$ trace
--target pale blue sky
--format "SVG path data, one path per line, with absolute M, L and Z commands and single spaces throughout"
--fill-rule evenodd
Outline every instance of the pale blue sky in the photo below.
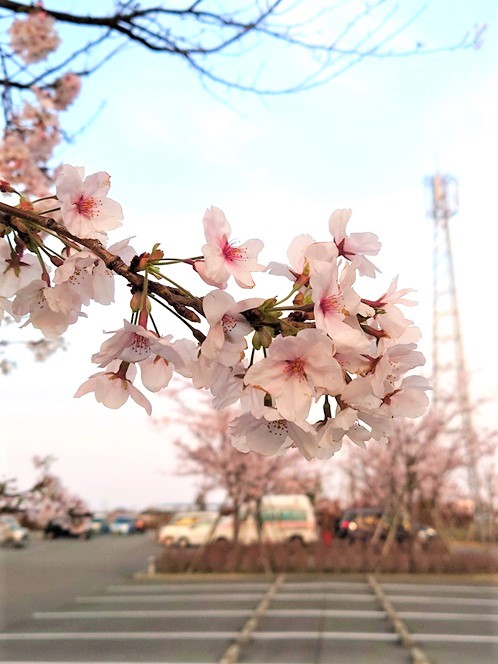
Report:
M 351 230 L 377 232 L 384 246 L 376 262 L 383 272 L 372 292 L 380 293 L 398 273 L 400 287 L 415 287 L 420 306 L 407 312 L 423 329 L 422 351 L 430 353 L 432 227 L 427 212 L 423 180 L 438 169 L 459 178 L 460 211 L 452 226 L 464 338 L 475 397 L 491 399 L 478 421 L 494 427 L 498 392 L 494 348 L 497 317 L 492 290 L 498 240 L 495 197 L 498 147 L 498 4 L 492 0 L 459 1 L 441 0 L 402 38 L 408 43 L 415 41 L 452 43 L 475 24 L 488 23 L 482 50 L 362 63 L 325 86 L 303 94 L 269 99 L 215 89 L 218 97 L 208 93 L 178 61 L 131 49 L 84 83 L 81 98 L 67 115 L 68 125 L 78 128 L 105 99 L 107 105 L 75 145 L 63 148 L 61 160 L 86 167 L 88 171 L 107 170 L 112 176 L 111 195 L 123 204 L 126 224 L 112 237 L 136 236 L 133 246 L 141 252 L 159 241 L 169 254 L 198 255 L 203 239 L 201 220 L 206 206 L 217 205 L 225 211 L 237 240 L 260 237 L 265 243 L 262 261 L 283 260 L 291 238 L 305 231 L 327 240 L 327 220 L 336 207 L 353 207 Z M 8 448 L 5 473 L 27 483 L 32 477 L 30 459 L 35 454 L 53 454 L 59 459 L 55 468 L 67 486 L 88 498 L 95 508 L 124 504 L 139 507 L 152 503 L 193 498 L 191 482 L 174 476 L 174 451 L 168 432 L 159 433 L 140 409 L 130 404 L 115 413 L 96 404 L 90 396 L 76 401 L 71 395 L 94 369 L 89 357 L 102 343 L 101 331 L 116 329 L 127 314 L 125 288 L 120 307 L 92 307 L 89 318 L 68 333 L 69 350 L 40 365 L 20 356 L 18 371 L 0 379 L 3 410 L 10 415 L 3 427 Z M 276 280 L 261 291 L 273 295 L 286 289 Z M 160 417 L 164 402 L 152 396 L 154 414 Z M 289 64 L 280 56 L 279 66 L 284 71 Z M 327 464 L 327 472 L 333 473 L 333 460 Z

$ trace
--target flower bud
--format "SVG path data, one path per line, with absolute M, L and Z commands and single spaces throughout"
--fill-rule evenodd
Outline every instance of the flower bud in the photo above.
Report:
M 273 330 L 268 327 L 262 327 L 259 331 L 259 339 L 262 347 L 267 348 L 271 345 L 273 337 Z
M 64 261 L 60 258 L 56 256 L 50 256 L 50 260 L 51 262 L 54 266 L 59 267 L 63 265 L 64 263 Z
M 136 291 L 135 294 L 134 292 L 130 301 L 130 307 L 133 312 L 137 312 L 141 310 L 142 302 L 143 298 L 142 293 L 141 291 Z
M 260 331 L 256 330 L 252 338 L 252 343 L 253 347 L 257 350 L 261 350 L 262 345 L 260 337 Z

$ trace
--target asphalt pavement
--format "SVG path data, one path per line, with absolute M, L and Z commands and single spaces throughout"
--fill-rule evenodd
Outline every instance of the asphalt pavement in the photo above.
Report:
M 415 650 L 404 645 L 370 578 L 364 575 L 220 575 L 137 577 L 133 573 L 146 570 L 148 558 L 161 550 L 147 534 L 126 537 L 106 536 L 85 542 L 75 540 L 35 541 L 25 550 L 0 550 L 0 564 L 3 576 L 2 619 L 0 638 L 0 662 L 68 662 L 107 663 L 158 662 L 202 664 L 243 662 L 249 664 L 410 664 L 415 651 L 431 664 L 492 664 L 498 660 L 498 588 L 490 578 L 377 576 L 378 585 L 415 644 Z

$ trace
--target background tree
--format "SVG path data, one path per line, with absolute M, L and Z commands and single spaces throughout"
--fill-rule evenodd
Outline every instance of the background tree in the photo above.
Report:
M 22 515 L 22 520 L 32 527 L 43 529 L 51 521 L 60 521 L 65 523 L 73 517 L 89 512 L 86 502 L 81 497 L 71 493 L 65 488 L 61 479 L 50 470 L 55 460 L 52 456 L 33 458 L 33 463 L 39 474 L 32 486 L 25 489 L 18 488 L 17 483 L 14 479 L 5 479 L 0 482 L 0 513 L 18 513 Z
M 448 506 L 454 504 L 468 493 L 466 472 L 468 455 L 463 440 L 454 429 L 451 413 L 431 410 L 425 416 L 416 421 L 395 422 L 393 432 L 387 443 L 370 442 L 366 450 L 350 447 L 347 457 L 340 461 L 355 492 L 351 497 L 354 505 L 383 507 L 387 516 L 394 520 L 406 519 L 409 524 L 428 522 L 437 526 L 441 536 L 450 525 Z M 486 434 L 476 439 L 476 453 L 485 465 L 492 468 L 495 447 L 493 437 Z
M 225 494 L 226 507 L 233 516 L 234 532 L 234 541 L 237 542 L 240 526 L 240 511 L 242 506 L 252 501 L 258 502 L 263 495 L 276 493 L 293 494 L 308 494 L 313 499 L 319 497 L 322 491 L 320 472 L 302 461 L 299 455 L 268 457 L 253 453 L 242 453 L 233 447 L 229 431 L 229 424 L 235 413 L 232 409 L 216 410 L 210 407 L 207 402 L 201 402 L 198 407 L 187 406 L 179 391 L 176 398 L 178 414 L 174 419 L 158 422 L 159 426 L 171 427 L 180 425 L 181 432 L 174 441 L 177 452 L 178 474 L 200 478 L 199 494 L 204 496 L 213 490 L 222 490 Z

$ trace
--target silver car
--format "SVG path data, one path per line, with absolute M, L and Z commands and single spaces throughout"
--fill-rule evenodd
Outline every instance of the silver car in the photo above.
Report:
M 11 546 L 18 548 L 24 548 L 29 543 L 29 532 L 27 528 L 21 526 L 16 518 L 11 515 L 0 515 L 0 544 Z

